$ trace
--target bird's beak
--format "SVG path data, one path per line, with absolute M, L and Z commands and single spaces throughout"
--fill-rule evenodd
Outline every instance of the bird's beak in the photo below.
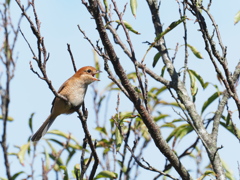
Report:
M 93 74 L 103 73 L 101 72 L 103 71 L 98 70 Z
M 93 76 L 95 76 L 97 74 L 103 72 L 99 70 L 98 70 L 94 72 Z M 95 78 L 96 81 L 101 81 L 99 79 Z

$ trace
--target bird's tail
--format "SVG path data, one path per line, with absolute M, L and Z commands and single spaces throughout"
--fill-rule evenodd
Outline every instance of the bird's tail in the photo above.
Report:
M 54 121 L 56 117 L 57 116 L 53 116 L 52 114 L 50 115 L 49 116 L 42 125 L 37 131 L 31 138 L 31 141 L 37 141 L 41 139 L 41 137 L 43 137 L 47 132 L 50 127 Z

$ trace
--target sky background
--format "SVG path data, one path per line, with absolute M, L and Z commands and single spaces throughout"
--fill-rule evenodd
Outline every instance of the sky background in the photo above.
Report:
M 50 54 L 50 58 L 47 64 L 47 73 L 55 88 L 58 89 L 64 81 L 74 74 L 69 54 L 67 50 L 67 43 L 71 44 L 71 48 L 78 68 L 88 65 L 94 65 L 92 48 L 79 31 L 76 25 L 80 25 L 90 39 L 95 43 L 99 38 L 94 21 L 79 0 L 66 1 L 62 0 L 36 0 L 36 7 L 41 24 L 41 33 L 44 38 L 47 50 Z M 29 62 L 31 61 L 35 70 L 38 70 L 36 64 L 32 59 L 32 55 L 26 43 L 20 34 L 14 54 L 18 57 L 15 76 L 11 84 L 11 98 L 10 111 L 9 115 L 14 118 L 14 122 L 8 124 L 8 135 L 7 139 L 10 152 L 18 150 L 13 146 L 25 144 L 31 133 L 28 126 L 28 120 L 32 112 L 35 113 L 33 121 L 33 125 L 35 132 L 49 114 L 54 96 L 47 86 L 47 84 L 30 71 Z M 227 57 L 230 69 L 233 70 L 240 57 L 240 48 L 239 44 L 240 36 L 240 24 L 234 25 L 233 21 L 235 15 L 240 9 L 240 1 L 234 0 L 228 1 L 213 1 L 211 11 L 219 27 L 224 45 L 228 47 L 228 53 Z M 147 41 L 152 42 L 155 36 L 150 14 L 146 1 L 139 1 L 136 20 L 132 15 L 128 4 L 124 19 L 128 21 L 142 35 L 130 34 L 136 52 L 136 56 L 140 62 L 148 47 L 145 43 L 141 43 Z M 200 34 L 198 24 L 193 22 L 196 20 L 188 12 L 187 16 L 190 20 L 187 21 L 188 29 L 188 43 L 197 48 L 205 58 L 202 60 L 197 59 L 189 50 L 189 68 L 195 70 L 202 76 L 204 80 L 221 86 L 216 80 L 216 76 L 212 65 L 204 49 L 204 44 Z M 220 155 L 234 173 L 235 177 L 238 179 L 239 175 L 237 162 L 239 161 L 239 143 L 237 139 L 224 129 L 220 128 L 218 145 L 225 147 L 219 151 Z M 58 117 L 51 128 L 60 130 L 67 133 L 71 132 L 80 142 L 83 138 L 83 134 L 79 129 L 81 126 L 76 114 L 68 116 L 63 115 Z M 175 0 L 161 0 L 160 16 L 165 29 L 170 23 L 179 19 L 178 6 Z M 172 58 L 177 42 L 180 45 L 184 44 L 183 37 L 183 27 L 180 25 L 165 36 L 170 55 Z M 165 160 L 151 142 L 150 151 L 147 149 L 143 156 L 151 165 L 157 168 L 164 166 Z M 85 104 L 89 111 L 88 125 L 94 139 L 99 135 L 94 131 L 95 125 L 94 115 L 92 111 L 93 105 L 92 97 L 93 92 L 90 86 L 86 96 Z M 199 113 L 206 98 L 215 92 L 215 88 L 212 86 L 203 91 L 200 86 L 196 103 Z M 34 50 L 36 49 L 36 41 L 27 22 L 24 18 L 20 27 Z M 103 72 L 100 77 L 101 81 L 94 85 L 101 91 L 111 82 L 103 68 L 103 61 L 99 58 Z M 127 72 L 132 72 L 133 66 L 124 53 L 116 46 L 119 58 Z M 117 95 L 113 92 L 107 111 L 107 118 L 110 118 L 115 112 Z M 184 60 L 184 48 L 181 46 L 175 60 L 176 71 L 180 71 Z M 21 13 L 14 0 L 11 0 L 11 13 L 13 22 L 16 22 Z M 182 150 L 197 136 L 192 133 L 176 147 Z M 121 93 L 120 111 L 124 112 L 132 108 L 131 104 L 127 103 L 126 99 Z M 11 169 L 13 173 L 24 169 L 18 163 L 15 157 L 11 159 Z M 156 50 L 152 49 L 145 59 L 146 64 L 150 67 Z M 146 179 L 145 173 L 151 179 L 157 175 L 143 170 L 139 179 Z M 177 116 L 170 108 L 160 107 L 162 112 L 172 114 L 172 118 Z M 163 65 L 160 61 L 153 70 L 159 74 Z M 2 162 L 0 165 L 0 177 L 5 177 L 5 169 Z M 170 101 L 174 101 L 168 93 L 164 93 L 163 100 Z M 119 9 L 121 12 L 124 6 L 127 1 L 118 1 Z M 209 107 L 206 111 L 207 113 L 215 111 L 217 101 L 214 105 Z M 187 168 L 192 162 L 188 159 L 182 159 Z M 151 81 L 149 86 L 162 87 L 162 85 Z M 236 110 L 234 103 L 230 101 L 229 106 L 232 111 Z M 162 129 L 163 137 L 167 137 L 169 130 Z M 234 113 L 234 122 L 239 125 L 237 113 Z M 103 108 L 100 120 L 105 121 L 104 116 L 105 109 Z M 33 20 L 31 8 L 27 12 Z M 213 115 L 205 113 L 202 117 L 210 117 Z M 37 169 L 42 159 L 38 159 L 39 163 L 34 164 Z M 2 151 L 0 151 L 0 163 L 3 159 Z M 4 72 L 4 68 L 0 65 L 0 72 Z M 212 26 L 205 17 L 209 27 Z M 29 170 L 29 165 L 25 165 L 25 171 L 28 167 Z M 115 13 L 112 19 L 117 19 Z M 204 0 L 204 5 L 209 2 Z M 25 4 L 26 0 L 21 2 Z M 45 144 L 41 141 L 43 147 Z M 73 165 L 78 162 L 72 162 Z M 49 137 L 52 135 L 45 135 Z

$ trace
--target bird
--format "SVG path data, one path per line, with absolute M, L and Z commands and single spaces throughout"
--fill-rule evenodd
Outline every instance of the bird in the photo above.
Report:
M 59 94 L 65 98 L 67 99 L 65 100 L 61 99 L 63 98 L 55 97 L 52 103 L 51 113 L 41 126 L 31 138 L 31 141 L 36 142 L 34 141 L 39 141 L 47 132 L 50 127 L 56 118 L 61 114 L 71 114 L 81 107 L 84 101 L 84 99 L 87 89 L 88 85 L 96 81 L 101 81 L 95 77 L 94 76 L 99 73 L 102 72 L 91 66 L 86 66 L 81 68 L 76 72 L 76 73 L 63 83 L 61 87 L 59 88 L 58 93 Z

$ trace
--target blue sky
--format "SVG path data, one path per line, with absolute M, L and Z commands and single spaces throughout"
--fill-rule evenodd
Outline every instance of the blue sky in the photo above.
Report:
M 70 44 L 78 68 L 88 65 L 94 65 L 93 58 L 92 48 L 79 31 L 77 25 L 79 24 L 94 44 L 99 39 L 93 19 L 91 19 L 81 1 L 73 0 L 71 2 L 62 0 L 54 0 L 48 1 L 46 0 L 36 1 L 36 6 L 41 24 L 41 32 L 44 37 L 47 50 L 50 52 L 50 57 L 47 67 L 47 72 L 55 88 L 58 89 L 62 83 L 74 73 L 67 48 L 67 43 Z M 37 67 L 32 58 L 32 54 L 20 34 L 15 54 L 18 55 L 15 77 L 11 85 L 11 93 L 10 116 L 14 117 L 14 122 L 8 124 L 8 136 L 9 150 L 14 152 L 14 145 L 20 145 L 26 142 L 30 134 L 28 126 L 28 119 L 31 113 L 35 113 L 33 126 L 35 130 L 39 127 L 49 114 L 51 107 L 51 102 L 54 97 L 52 93 L 48 88 L 46 83 L 38 78 L 29 70 L 29 60 L 37 71 Z M 224 45 L 228 46 L 228 60 L 231 71 L 239 60 L 240 54 L 239 44 L 240 36 L 240 23 L 234 26 L 233 21 L 234 15 L 239 11 L 240 2 L 231 0 L 227 1 L 212 2 L 211 12 L 215 18 L 221 32 Z M 137 58 L 141 60 L 148 47 L 141 42 L 148 41 L 153 41 L 155 37 L 150 14 L 146 2 L 138 1 L 137 19 L 131 15 L 129 4 L 124 18 L 142 35 L 136 35 L 131 33 L 131 37 L 136 53 Z M 189 50 L 189 67 L 194 70 L 197 70 L 205 80 L 219 85 L 212 65 L 205 51 L 197 23 L 194 23 L 195 19 L 188 12 L 188 38 L 189 44 L 196 47 L 202 54 L 205 58 L 202 60 L 197 59 Z M 219 152 L 224 160 L 234 172 L 236 178 L 238 176 L 238 170 L 237 161 L 239 161 L 239 141 L 225 130 L 221 128 L 219 134 L 219 145 L 225 146 Z M 51 129 L 58 129 L 67 133 L 70 132 L 79 138 L 79 142 L 83 137 L 83 133 L 79 131 L 80 123 L 75 114 L 69 116 L 61 115 L 54 123 Z M 175 0 L 162 0 L 161 5 L 161 20 L 165 28 L 172 22 L 179 19 L 178 9 L 178 5 Z M 183 31 L 181 25 L 165 36 L 171 58 L 173 56 L 176 43 L 183 44 Z M 89 110 L 89 118 L 88 122 L 90 131 L 97 137 L 97 133 L 92 130 L 95 128 L 94 115 L 90 110 L 93 106 L 92 99 L 92 88 L 89 87 L 85 103 Z M 150 154 L 148 150 L 144 153 L 144 158 L 158 168 L 160 162 L 165 163 L 164 159 L 156 149 L 151 148 Z M 21 25 L 21 29 L 32 46 L 36 48 L 36 41 L 26 20 L 24 19 Z M 203 91 L 199 87 L 200 91 L 197 100 L 197 109 L 200 111 L 206 97 L 210 96 L 215 91 L 213 87 Z M 121 61 L 128 72 L 132 72 L 133 66 L 122 52 L 116 47 Z M 96 84 L 99 90 L 103 90 L 105 86 L 111 82 L 107 77 L 107 73 L 103 72 L 100 77 L 101 81 Z M 110 104 L 107 115 L 109 119 L 115 113 L 116 101 L 116 94 L 112 94 Z M 181 70 L 183 59 L 183 48 L 180 48 L 175 61 L 177 71 Z M 11 0 L 11 12 L 15 22 L 19 16 L 20 11 L 15 2 Z M 131 107 L 121 93 L 121 100 L 120 107 L 121 111 L 127 111 Z M 152 60 L 157 50 L 152 49 L 146 58 L 145 62 L 151 67 Z M 196 136 L 191 134 L 193 136 L 179 143 L 178 149 L 184 148 L 188 142 Z M 13 173 L 17 169 L 21 170 L 23 168 L 15 164 L 16 159 L 12 158 L 10 163 L 14 166 Z M 158 74 L 162 66 L 161 61 L 153 70 Z M 119 10 L 122 10 L 126 1 L 119 1 Z M 0 176 L 4 176 L 4 169 L 0 163 Z M 236 112 L 234 115 L 234 122 L 239 125 Z M 184 159 L 183 162 L 187 166 L 193 162 Z M 173 101 L 170 96 L 166 94 L 165 100 Z M 236 110 L 234 104 L 230 101 L 231 110 Z M 214 111 L 214 105 L 208 108 L 208 112 Z M 150 82 L 152 86 L 156 86 L 161 87 L 162 85 Z M 167 113 L 174 114 L 172 109 L 166 109 Z M 169 131 L 163 129 L 163 135 L 166 136 Z M 144 180 L 144 170 L 140 177 Z M 103 70 L 103 61 L 100 59 L 101 64 Z M 2 161 L 2 154 L 0 154 L 0 161 Z M 31 9 L 27 12 L 31 15 Z M 159 153 L 159 157 L 153 156 Z M 153 178 L 155 174 L 150 173 Z M 1 66 L 0 71 L 4 71 Z M 112 16 L 116 19 L 116 15 Z M 158 162 L 155 158 L 159 158 Z

